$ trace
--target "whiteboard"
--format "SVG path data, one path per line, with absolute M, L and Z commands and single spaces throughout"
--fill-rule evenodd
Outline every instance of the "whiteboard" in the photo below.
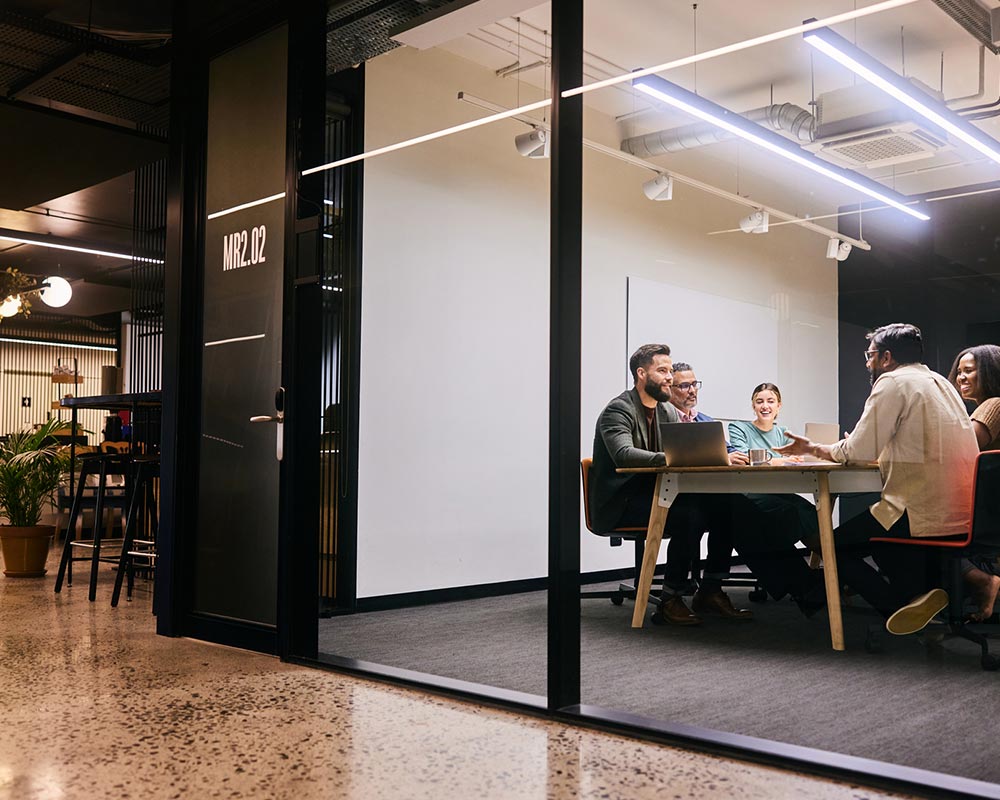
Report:
M 629 275 L 627 279 L 627 358 L 640 346 L 647 343 L 662 343 L 670 346 L 673 361 L 690 363 L 702 384 L 697 409 L 713 417 L 729 419 L 752 419 L 750 395 L 753 388 L 764 381 L 778 384 L 778 313 L 776 309 L 728 297 L 693 290 Z M 627 387 L 633 382 L 630 372 L 627 376 Z

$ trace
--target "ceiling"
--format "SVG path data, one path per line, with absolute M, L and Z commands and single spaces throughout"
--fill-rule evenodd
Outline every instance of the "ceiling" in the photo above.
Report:
M 0 12 L 0 126 L 7 155 L 0 170 L 0 237 L 42 238 L 46 241 L 128 255 L 133 251 L 134 232 L 134 170 L 165 158 L 169 107 L 169 3 L 165 0 L 138 3 L 110 0 L 7 0 Z M 0 268 L 14 267 L 32 275 L 61 275 L 74 283 L 74 298 L 61 310 L 35 306 L 39 320 L 51 315 L 94 317 L 130 308 L 130 259 L 20 243 L 0 238 Z
M 107 251 L 130 253 L 134 242 L 133 170 L 165 156 L 169 98 L 170 0 L 7 0 L 0 12 L 0 125 L 8 151 L 20 154 L 0 167 L 0 235 L 21 232 Z M 676 0 L 586 0 L 585 73 L 588 82 L 794 26 L 807 17 L 823 17 L 854 9 L 856 0 L 779 0 L 750 4 L 742 0 L 703 0 L 696 5 Z M 980 43 L 933 0 L 920 0 L 907 6 L 840 25 L 836 30 L 886 65 L 941 91 L 948 100 L 980 94 Z M 852 75 L 821 57 L 796 36 L 668 72 L 666 78 L 737 112 L 785 101 L 807 108 L 815 95 L 855 83 Z M 730 141 L 656 158 L 657 164 L 799 216 L 822 216 L 859 200 L 858 196 L 747 144 Z M 442 48 L 492 70 L 524 65 L 504 80 L 545 92 L 550 8 L 543 4 L 473 30 L 459 31 Z M 77 283 L 75 298 L 62 313 L 89 316 L 128 308 L 129 263 L 127 259 L 70 252 L 0 240 L 0 268 L 13 266 L 33 274 L 61 274 Z M 332 3 L 327 27 L 341 47 L 333 56 L 337 63 L 372 57 L 392 47 L 392 27 L 446 6 L 446 0 L 348 0 Z M 1000 180 L 1000 168 L 961 145 L 930 159 L 867 173 L 904 194 L 931 192 Z M 614 120 L 613 137 L 622 138 L 693 122 L 681 114 L 654 107 L 625 84 L 585 94 L 586 107 Z M 985 51 L 982 95 L 954 103 L 956 108 L 994 102 L 1000 92 L 1000 64 L 991 49 Z M 585 136 L 619 144 L 589 115 Z M 989 134 L 1000 139 L 1000 116 L 974 123 Z M 231 15 L 261 2 L 241 5 L 228 1 L 212 7 Z M 948 4 L 998 7 L 1000 0 L 948 0 Z M 509 107 L 512 92 L 488 99 Z
M 798 25 L 810 17 L 822 18 L 872 4 L 843 0 L 778 0 L 749 4 L 742 0 L 704 0 L 696 4 L 664 0 L 587 0 L 585 7 L 585 84 Z M 833 29 L 894 70 L 942 91 L 945 99 L 968 98 L 951 104 L 954 109 L 995 102 L 1000 94 L 1000 61 L 990 48 L 983 51 L 984 90 L 980 92 L 980 42 L 932 0 L 921 1 L 841 24 Z M 825 92 L 854 85 L 859 79 L 812 48 L 798 35 L 662 73 L 663 77 L 738 113 L 775 103 L 793 103 L 810 110 L 810 101 Z M 747 143 L 730 141 L 654 158 L 657 164 L 801 217 L 826 215 L 867 198 Z M 542 4 L 455 38 L 440 46 L 455 54 L 496 71 L 517 64 L 535 66 L 512 74 L 507 80 L 542 89 L 547 78 L 550 4 Z M 1000 180 L 1000 167 L 962 143 L 931 158 L 900 165 L 859 171 L 908 196 Z M 585 106 L 617 120 L 617 138 L 623 138 L 696 122 L 681 112 L 654 105 L 626 83 L 585 94 Z M 1000 116 L 974 122 L 981 130 L 1000 140 Z M 601 140 L 601 128 L 585 115 L 585 136 Z M 998 0 L 967 0 L 987 14 Z M 510 92 L 503 98 L 486 98 L 509 108 Z

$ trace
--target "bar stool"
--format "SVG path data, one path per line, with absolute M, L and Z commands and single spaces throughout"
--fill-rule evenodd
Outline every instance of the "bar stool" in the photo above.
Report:
M 118 508 L 124 510 L 129 498 L 128 473 L 129 456 L 124 454 L 91 453 L 85 454 L 81 462 L 81 473 L 67 527 L 64 545 L 54 591 L 60 594 L 64 578 L 68 586 L 72 584 L 72 565 L 74 561 L 91 561 L 89 600 L 95 601 L 98 570 L 102 547 L 119 545 L 123 540 L 107 538 L 103 536 L 105 508 Z M 76 524 L 84 506 L 89 504 L 87 478 L 96 475 L 97 483 L 94 498 L 94 523 L 91 541 L 79 541 L 75 539 Z M 123 494 L 109 493 L 109 480 L 113 476 L 123 476 L 126 483 Z M 89 550 L 89 555 L 75 556 L 73 548 Z M 102 560 L 109 561 L 106 555 Z
M 111 603 L 111 607 L 117 607 L 123 582 L 127 574 L 127 600 L 131 601 L 133 593 L 135 562 L 139 559 L 142 566 L 153 569 L 156 562 L 156 540 L 158 533 L 157 504 L 155 481 L 160 477 L 160 461 L 158 456 L 133 458 L 133 474 L 131 498 L 129 503 L 123 540 Z M 146 538 L 136 538 L 137 531 L 145 531 L 143 523 L 147 516 L 149 521 L 148 533 L 144 533 Z

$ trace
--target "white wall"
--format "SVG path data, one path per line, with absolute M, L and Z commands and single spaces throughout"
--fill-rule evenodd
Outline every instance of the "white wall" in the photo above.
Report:
M 525 126 L 505 121 L 366 161 L 359 485 L 358 590 L 359 597 L 543 576 L 547 573 L 548 265 L 548 162 L 518 158 L 511 139 Z M 823 237 L 786 226 L 764 236 L 705 236 L 710 229 L 730 227 L 743 212 L 737 206 L 679 186 L 671 203 L 649 203 L 638 188 L 649 173 L 585 150 L 583 361 L 581 372 L 582 454 L 591 454 L 594 422 L 607 401 L 626 387 L 626 276 L 632 275 L 777 308 L 779 380 L 789 420 L 799 404 L 836 419 L 836 272 L 823 257 Z M 459 89 L 513 106 L 515 85 L 445 52 L 400 49 L 367 64 L 366 148 L 376 147 L 486 114 L 454 99 Z M 587 571 L 630 565 L 631 552 L 584 534 L 582 568 Z M 705 319 L 703 336 L 730 343 L 733 358 L 753 358 L 753 333 L 727 327 L 726 319 Z M 587 137 L 614 143 L 613 120 L 587 113 Z M 670 310 L 665 308 L 662 341 L 671 342 Z M 520 102 L 533 99 L 522 86 Z

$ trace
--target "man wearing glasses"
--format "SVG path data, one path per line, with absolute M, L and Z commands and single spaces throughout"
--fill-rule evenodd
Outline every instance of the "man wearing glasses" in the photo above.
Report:
M 926 590 L 937 582 L 928 548 L 869 542 L 872 537 L 911 538 L 966 534 L 971 519 L 970 501 L 978 446 L 967 412 L 956 390 L 945 378 L 922 365 L 923 349 L 920 329 L 910 324 L 894 323 L 868 333 L 869 345 L 863 354 L 873 387 L 858 423 L 849 437 L 833 445 L 814 444 L 806 438 L 787 433 L 792 442 L 777 450 L 788 455 L 809 455 L 840 463 L 863 463 L 878 460 L 883 486 L 880 500 L 863 513 L 840 525 L 835 532 L 840 578 L 887 618 L 887 629 L 896 635 L 920 631 L 949 602 L 942 589 Z M 864 560 L 871 555 L 885 578 Z
M 678 421 L 683 423 L 698 422 L 713 422 L 713 418 L 697 410 L 698 393 L 704 382 L 696 379 L 694 371 L 690 364 L 683 362 L 676 362 L 674 366 L 674 373 L 670 401 L 678 413 Z M 730 464 L 735 465 L 744 465 L 749 463 L 748 455 L 727 444 Z

